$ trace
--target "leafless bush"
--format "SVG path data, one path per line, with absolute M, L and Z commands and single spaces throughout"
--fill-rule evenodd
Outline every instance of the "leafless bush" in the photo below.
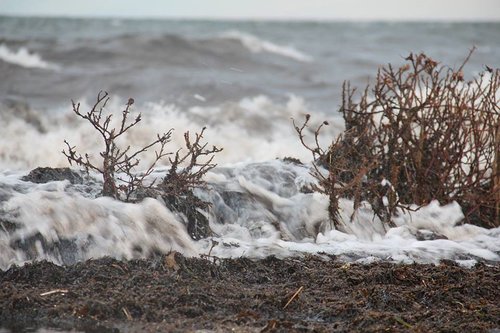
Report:
M 223 150 L 215 146 L 207 149 L 208 144 L 201 142 L 206 127 L 203 127 L 200 133 L 195 133 L 193 142 L 189 132 L 184 133 L 185 149 L 180 149 L 175 153 L 174 157 L 169 159 L 171 167 L 159 186 L 161 192 L 168 196 L 189 192 L 196 187 L 203 187 L 206 183 L 201 179 L 208 171 L 216 166 L 212 162 L 216 153 Z M 180 169 L 180 165 L 185 165 Z M 199 159 L 205 159 L 202 161 Z
M 73 102 L 73 112 L 78 116 L 90 122 L 100 135 L 104 143 L 104 150 L 100 154 L 103 164 L 91 161 L 87 153 L 83 156 L 76 151 L 76 147 L 72 146 L 66 141 L 67 150 L 62 150 L 70 164 L 74 163 L 85 168 L 87 172 L 93 170 L 103 175 L 103 195 L 126 201 L 135 201 L 147 197 L 162 197 L 166 205 L 175 212 L 180 213 L 186 224 L 189 233 L 195 239 L 208 236 L 211 232 L 206 218 L 199 210 L 206 210 L 209 204 L 194 196 L 193 189 L 206 186 L 202 178 L 208 171 L 216 166 L 213 162 L 216 153 L 223 149 L 215 147 L 207 148 L 207 144 L 202 142 L 205 127 L 192 138 L 188 132 L 184 133 L 185 148 L 179 149 L 174 153 L 165 151 L 166 146 L 171 140 L 172 128 L 162 135 L 158 135 L 155 141 L 132 153 L 129 146 L 122 150 L 117 146 L 117 139 L 141 121 L 140 113 L 134 120 L 129 121 L 130 108 L 135 101 L 130 98 L 121 114 L 121 120 L 117 129 L 111 126 L 112 114 L 105 116 L 103 112 L 109 100 L 109 95 L 105 92 L 100 92 L 91 110 L 86 113 L 80 112 L 80 104 Z M 145 178 L 150 175 L 159 161 L 169 155 L 170 168 L 164 178 L 158 183 L 153 182 L 146 185 Z M 157 147 L 155 158 L 145 172 L 139 173 L 133 172 L 140 162 L 138 156 L 153 147 Z
M 319 125 L 314 131 L 314 143 L 306 143 L 306 129 L 309 125 L 310 117 L 308 113 L 304 122 L 299 128 L 294 121 L 294 126 L 299 136 L 302 145 L 312 153 L 315 161 L 312 173 L 315 178 L 319 181 L 319 186 L 313 186 L 313 190 L 325 194 L 329 196 L 329 206 L 328 210 L 330 218 L 337 229 L 340 225 L 339 204 L 339 198 L 352 198 L 354 202 L 354 211 L 358 208 L 367 192 L 369 191 L 367 187 L 368 183 L 367 178 L 368 173 L 375 168 L 378 164 L 369 147 L 366 132 L 360 132 L 358 137 L 353 133 L 357 128 L 347 131 L 332 142 L 326 150 L 322 148 L 319 142 L 319 137 L 322 127 L 329 125 L 326 121 Z M 329 171 L 325 174 L 321 167 L 325 168 Z
M 315 171 L 325 193 L 330 194 L 330 214 L 334 216 L 337 209 L 335 200 L 342 196 L 353 198 L 356 206 L 363 200 L 370 202 L 376 213 L 388 223 L 397 209 L 411 204 L 424 205 L 435 199 L 444 204 L 455 200 L 463 207 L 467 222 L 490 227 L 500 225 L 500 111 L 497 98 L 500 84 L 500 70 L 486 67 L 486 71 L 469 81 L 465 81 L 462 70 L 474 50 L 471 50 L 463 64 L 457 69 L 442 66 L 424 54 L 408 55 L 406 64 L 397 69 L 390 65 L 379 70 L 374 87 L 365 89 L 356 102 L 354 96 L 356 92 L 346 82 L 343 89 L 343 102 L 340 110 L 345 121 L 346 130 L 342 137 L 332 143 L 328 150 L 320 150 L 317 138 L 313 147 L 304 144 L 304 126 L 295 126 L 302 142 L 329 171 L 327 178 Z M 319 128 L 314 135 L 319 136 Z
M 202 178 L 207 172 L 216 166 L 213 162 L 216 153 L 223 150 L 215 146 L 207 148 L 208 144 L 202 142 L 204 132 L 206 128 L 202 128 L 201 133 L 196 133 L 192 139 L 189 132 L 184 132 L 184 139 L 185 149 L 180 149 L 169 159 L 171 166 L 167 174 L 154 190 L 157 194 L 161 196 L 167 205 L 174 210 L 183 213 L 187 221 L 187 230 L 193 239 L 198 239 L 209 236 L 211 233 L 207 219 L 197 209 L 207 210 L 209 204 L 196 197 L 193 193 L 194 188 L 204 188 L 206 185 Z
M 62 153 L 66 156 L 70 164 L 74 163 L 85 168 L 87 172 L 91 170 L 97 171 L 103 175 L 103 195 L 119 199 L 122 191 L 127 201 L 134 190 L 143 185 L 144 178 L 150 174 L 158 160 L 167 155 L 164 151 L 165 146 L 170 140 L 172 129 L 162 135 L 157 135 L 157 139 L 141 149 L 134 152 L 130 152 L 130 145 L 122 150 L 117 145 L 117 139 L 141 121 L 141 117 L 140 113 L 134 120 L 129 121 L 130 108 L 134 102 L 134 99 L 129 99 L 123 112 L 120 124 L 118 128 L 111 127 L 112 114 L 104 115 L 103 112 L 109 100 L 109 96 L 107 92 L 100 91 L 98 95 L 95 103 L 89 112 L 83 113 L 80 110 L 80 103 L 76 103 L 72 101 L 73 112 L 78 116 L 90 122 L 100 135 L 104 143 L 104 151 L 99 153 L 102 158 L 102 165 L 95 162 L 90 161 L 88 154 L 82 155 L 76 152 L 75 147 L 70 145 L 66 140 L 64 141 L 67 147 Z M 131 170 L 139 164 L 138 156 L 155 145 L 159 145 L 160 149 L 156 153 L 156 159 L 150 166 L 145 173 L 139 176 L 133 173 Z M 126 174 L 126 178 L 118 178 L 114 175 L 118 173 Z M 117 186 L 117 180 L 122 180 L 126 185 Z

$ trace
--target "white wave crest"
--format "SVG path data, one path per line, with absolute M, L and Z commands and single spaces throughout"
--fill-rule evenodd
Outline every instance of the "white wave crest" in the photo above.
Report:
M 138 204 L 128 204 L 104 197 L 93 199 L 68 194 L 64 190 L 67 182 L 56 182 L 33 187 L 27 194 L 15 193 L 9 201 L 1 205 L 2 209 L 19 211 L 19 228 L 11 234 L 2 233 L 0 228 L 0 269 L 4 269 L 12 264 L 22 264 L 30 258 L 25 251 L 11 247 L 10 241 L 18 239 L 22 243 L 38 234 L 49 244 L 58 244 L 61 240 L 72 239 L 74 243 L 74 251 L 69 263 L 105 256 L 127 259 L 143 257 L 156 250 L 166 253 L 173 250 L 189 256 L 197 255 L 196 247 L 181 222 L 176 219 L 175 215 L 157 200 L 147 199 Z M 35 242 L 35 259 L 40 260 L 48 260 L 58 264 L 68 263 L 68 254 L 63 250 L 47 251 L 40 242 Z
M 155 137 L 155 133 L 163 133 L 171 128 L 175 129 L 169 148 L 174 151 L 184 144 L 184 132 L 189 130 L 193 134 L 206 125 L 205 140 L 209 143 L 225 149 L 217 155 L 215 162 L 223 164 L 254 161 L 261 161 L 290 156 L 306 161 L 312 160 L 312 154 L 302 147 L 293 127 L 291 118 L 297 119 L 298 124 L 302 122 L 305 114 L 312 113 L 313 122 L 319 122 L 328 119 L 332 125 L 325 127 L 322 145 L 327 146 L 329 138 L 337 136 L 343 129 L 343 121 L 339 118 L 333 119 L 310 109 L 302 98 L 291 95 L 286 103 L 278 103 L 263 95 L 245 98 L 238 102 L 229 102 L 216 106 L 202 106 L 185 109 L 173 105 L 155 102 L 147 103 L 132 110 L 135 115 L 142 111 L 142 122 L 126 133 L 121 144 L 125 147 L 130 144 L 131 149 L 137 149 L 146 145 Z M 34 110 L 26 117 L 21 117 L 19 112 L 0 108 L 0 121 L 5 139 L 0 141 L 0 169 L 29 169 L 41 166 L 63 167 L 68 165 L 66 158 L 60 151 L 64 148 L 63 139 L 77 146 L 79 151 L 88 152 L 91 157 L 97 157 L 102 149 L 99 138 L 91 125 L 77 118 L 67 106 L 66 110 L 53 110 L 49 112 Z M 123 98 L 114 95 L 108 104 L 107 111 L 116 115 L 121 112 Z M 140 157 L 144 166 L 152 162 L 155 156 L 153 151 L 149 151 Z M 82 101 L 81 110 L 90 110 L 89 102 Z M 315 137 L 310 132 L 308 139 Z M 312 123 L 311 128 L 315 127 L 316 123 Z
M 30 52 L 27 48 L 23 47 L 19 48 L 17 51 L 13 51 L 4 44 L 0 44 L 0 60 L 26 68 L 36 68 L 57 70 L 60 67 L 57 65 L 43 60 L 39 54 Z
M 237 40 L 248 49 L 252 52 L 257 53 L 266 52 L 275 54 L 296 60 L 302 62 L 309 62 L 314 61 L 312 57 L 290 46 L 284 46 L 272 43 L 272 42 L 261 39 L 253 35 L 235 30 L 231 30 L 223 33 L 220 36 L 221 38 L 226 39 Z

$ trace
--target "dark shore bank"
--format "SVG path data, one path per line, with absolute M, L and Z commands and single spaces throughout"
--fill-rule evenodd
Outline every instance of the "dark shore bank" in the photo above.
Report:
M 160 255 L 147 260 L 119 261 L 108 258 L 93 260 L 63 267 L 46 262 L 38 262 L 0 272 L 0 328 L 13 332 L 34 331 L 39 327 L 65 331 L 106 332 L 333 332 L 497 332 L 500 327 L 500 266 L 477 265 L 471 269 L 463 268 L 452 262 L 443 262 L 439 265 L 404 265 L 385 263 L 375 263 L 367 265 L 347 264 L 332 258 L 309 257 L 280 260 L 273 257 L 257 261 L 242 258 L 233 260 L 185 258 L 178 254 Z

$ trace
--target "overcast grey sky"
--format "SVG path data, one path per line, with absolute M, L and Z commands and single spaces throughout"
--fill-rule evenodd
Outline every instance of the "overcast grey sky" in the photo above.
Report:
M 0 0 L 0 14 L 18 15 L 63 16 L 152 17 L 185 18 L 261 19 L 308 19 L 381 20 L 487 20 L 500 21 L 500 0 L 140 0 L 30 0 Z

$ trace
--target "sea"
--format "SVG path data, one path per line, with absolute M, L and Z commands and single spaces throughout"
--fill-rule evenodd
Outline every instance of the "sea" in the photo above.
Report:
M 378 70 L 388 64 L 399 66 L 409 54 L 423 52 L 443 65 L 458 69 L 471 49 L 476 48 L 464 69 L 465 77 L 473 77 L 487 67 L 500 68 L 500 23 L 448 22 L 343 22 L 172 20 L 156 19 L 0 17 L 0 270 L 36 260 L 48 260 L 61 265 L 106 256 L 122 259 L 143 258 L 155 253 L 175 250 L 189 256 L 244 257 L 257 259 L 272 255 L 282 258 L 310 254 L 339 258 L 348 262 L 438 263 L 445 258 L 469 267 L 479 262 L 494 264 L 500 263 L 500 228 L 488 229 L 463 223 L 463 211 L 457 203 L 443 205 L 436 201 L 418 210 L 399 212 L 393 219 L 395 226 L 390 227 L 379 221 L 367 203 L 354 212 L 352 200 L 342 199 L 340 203 L 341 226 L 336 228 L 330 223 L 327 211 L 328 196 L 302 189 L 318 183 L 311 173 L 314 161 L 310 152 L 302 146 L 293 124 L 303 122 L 305 115 L 310 113 L 312 126 L 328 120 L 319 139 L 324 148 L 344 130 L 344 124 L 339 112 L 343 83 L 347 81 L 360 91 L 373 82 Z M 150 198 L 137 203 L 128 203 L 101 196 L 102 178 L 96 173 L 85 174 L 78 166 L 70 165 L 61 150 L 66 149 L 65 141 L 96 162 L 104 146 L 94 127 L 72 111 L 72 103 L 80 103 L 80 109 L 85 112 L 93 106 L 100 91 L 108 91 L 110 98 L 105 110 L 119 120 L 129 98 L 134 98 L 131 115 L 141 114 L 141 122 L 124 135 L 119 143 L 123 148 L 140 149 L 156 138 L 156 134 L 174 130 L 167 150 L 173 153 L 183 148 L 184 132 L 198 133 L 206 126 L 203 141 L 224 149 L 212 161 L 218 165 L 204 176 L 208 188 L 196 190 L 195 194 L 212 205 L 205 214 L 213 231 L 212 236 L 195 241 L 188 235 L 183 216 L 168 209 L 162 200 Z M 85 184 L 73 184 L 66 180 L 38 184 L 22 179 L 36 167 L 70 167 L 84 176 Z M 133 171 L 144 172 L 155 159 L 154 149 L 140 156 L 141 162 Z M 164 177 L 169 167 L 168 157 L 156 164 L 150 180 Z M 303 164 L 285 162 L 284 157 L 299 159 Z M 313 130 L 308 130 L 306 140 L 314 140 Z

